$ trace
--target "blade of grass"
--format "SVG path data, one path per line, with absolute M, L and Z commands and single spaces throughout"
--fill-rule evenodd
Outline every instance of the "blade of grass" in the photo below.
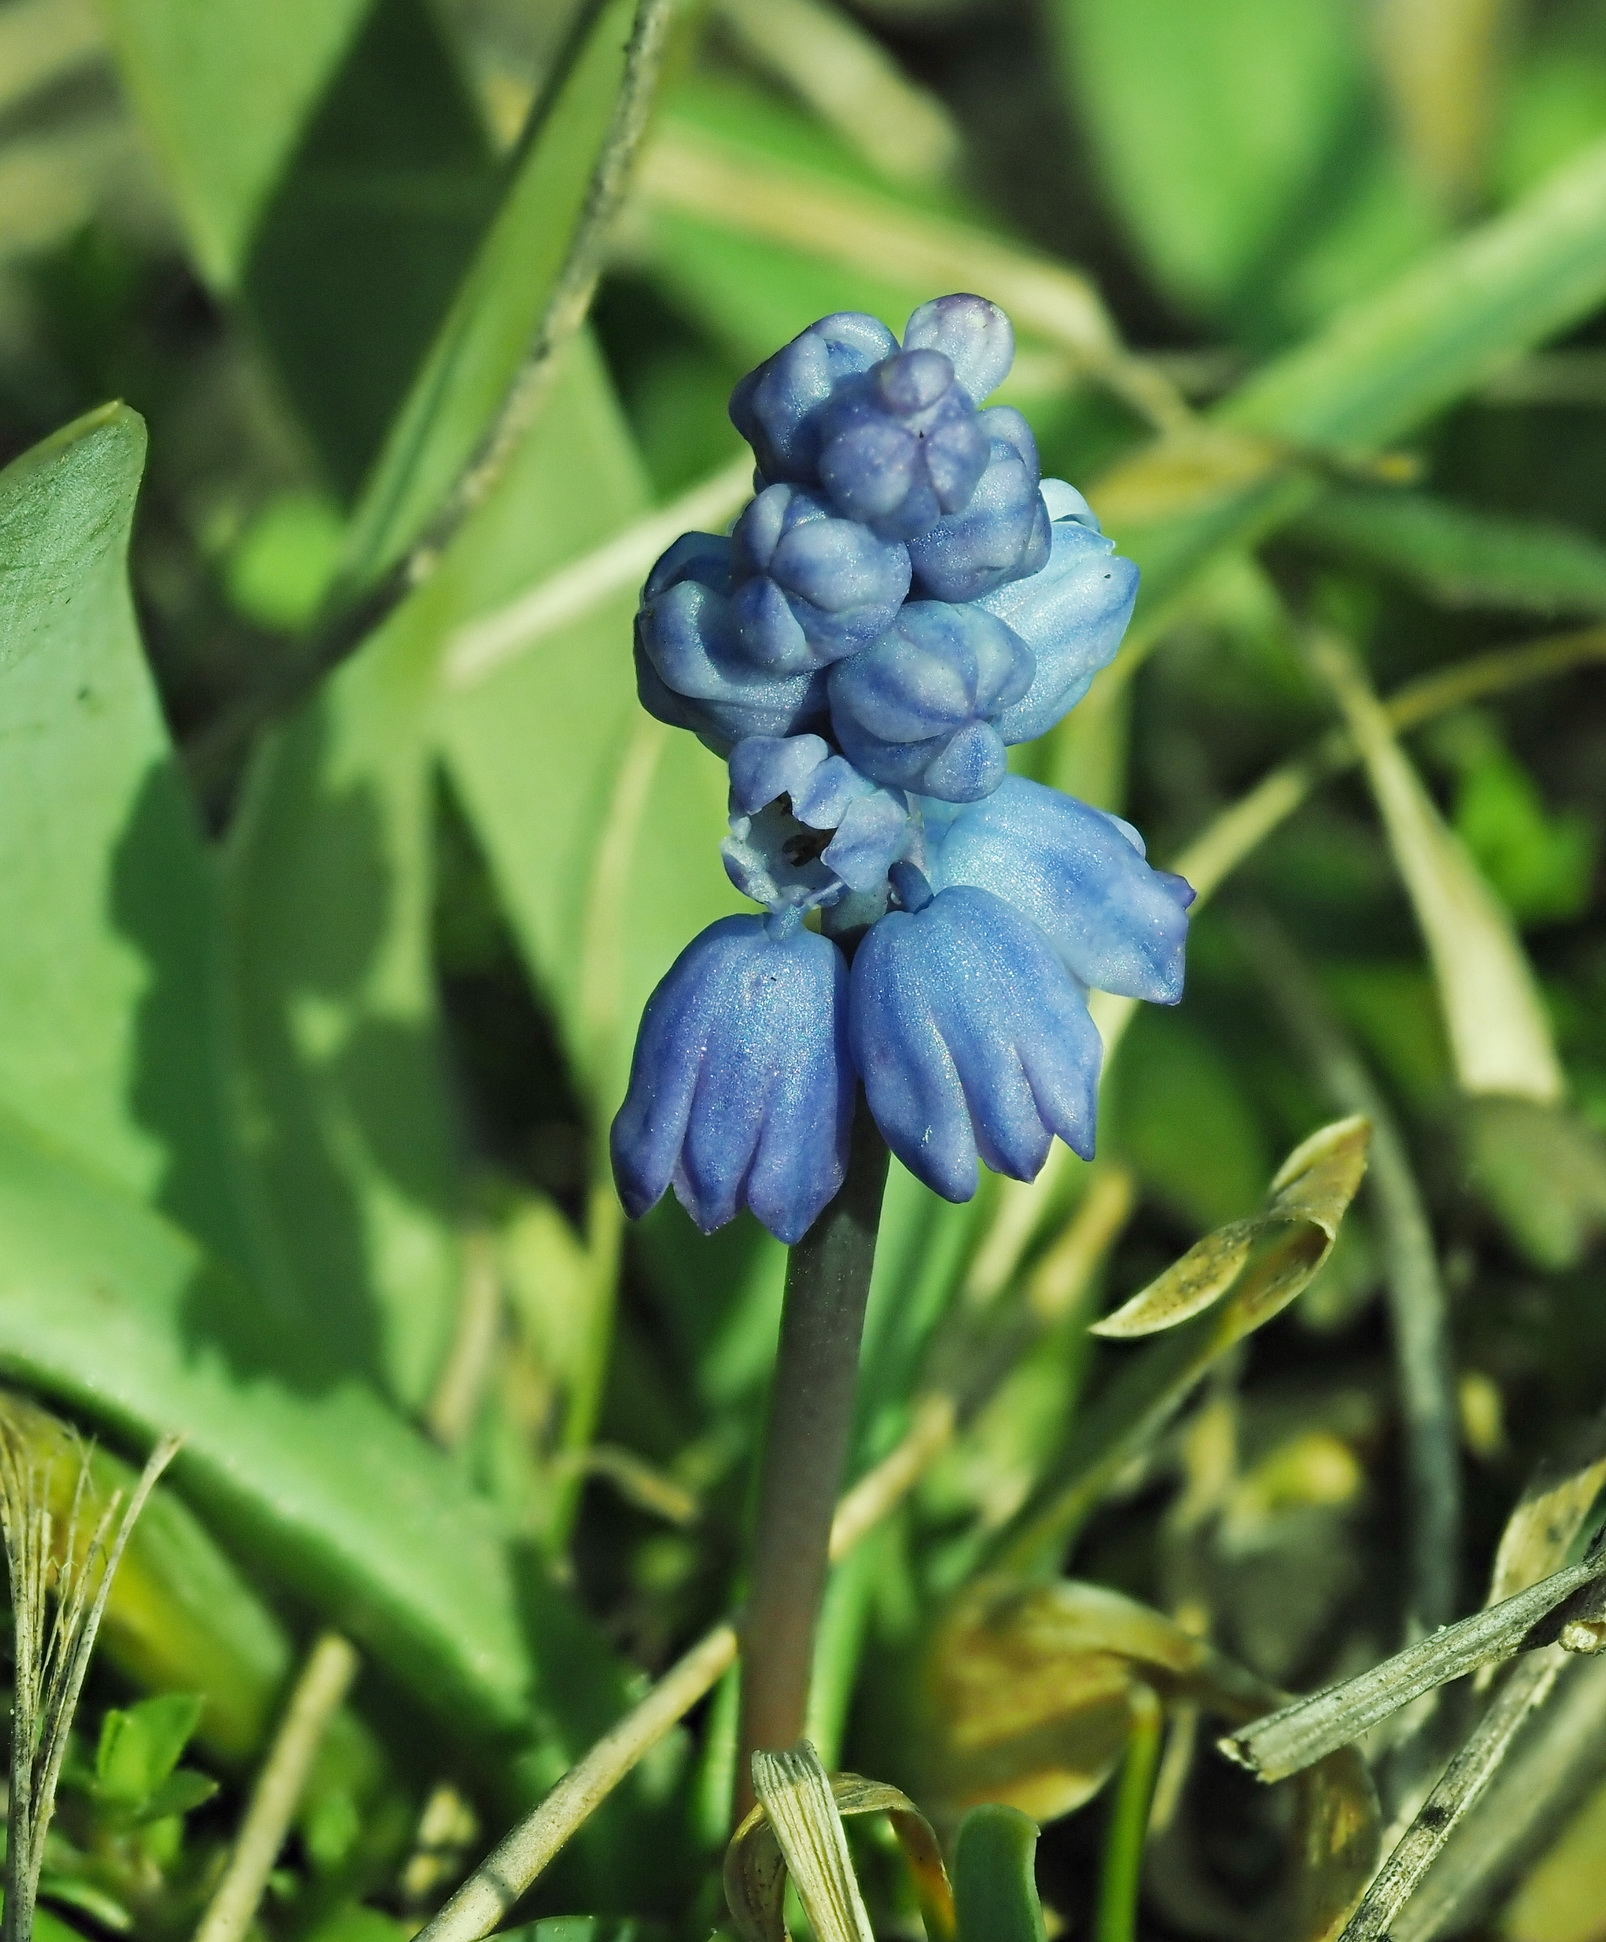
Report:
M 272 1870 L 287 1837 L 313 1765 L 331 1721 L 347 1695 L 360 1663 L 355 1647 L 339 1634 L 325 1631 L 315 1643 L 291 1692 L 285 1714 L 258 1774 L 226 1866 L 195 1933 L 194 1942 L 241 1942 L 253 1923 Z
M 0 1929 L 5 1942 L 31 1942 L 45 1848 L 74 1717 L 110 1592 L 128 1540 L 157 1481 L 179 1450 L 180 1438 L 159 1439 L 125 1507 L 114 1494 L 87 1540 L 80 1542 L 79 1520 L 89 1483 L 87 1455 L 82 1454 L 60 1560 L 55 1557 L 48 1468 L 28 1452 L 25 1440 L 0 1416 L 0 1514 L 13 1608 L 14 1679 L 4 1907 Z M 46 1607 L 49 1593 L 55 1594 L 55 1618 L 46 1634 Z
M 1533 1587 L 1443 1629 L 1356 1677 L 1288 1705 L 1219 1742 L 1220 1750 L 1268 1783 L 1285 1778 L 1350 1742 L 1429 1690 L 1520 1651 L 1533 1628 L 1568 1597 L 1606 1572 L 1606 1558 L 1597 1557 L 1554 1573 Z
M 1400 749 L 1387 716 L 1352 649 L 1335 635 L 1321 630 L 1309 639 L 1310 659 L 1338 703 L 1363 760 L 1397 868 L 1409 895 L 1434 968 L 1459 1083 L 1466 1093 L 1521 1097 L 1552 1104 L 1564 1098 L 1566 1087 L 1535 975 L 1512 923 L 1457 836 L 1448 828 L 1407 756 Z
M 717 15 L 749 57 L 787 86 L 887 178 L 913 185 L 938 183 L 951 174 L 961 155 L 961 136 L 940 100 L 910 80 L 882 44 L 845 13 L 823 0 L 718 0 Z
M 1131 1699 L 1132 1722 L 1111 1812 L 1104 1852 L 1095 1932 L 1096 1942 L 1136 1942 L 1138 1909 L 1145 1846 L 1164 1730 L 1164 1710 L 1154 1691 L 1140 1684 L 1134 1687 Z
M 644 201 L 925 289 L 976 288 L 1007 309 L 1020 330 L 1065 351 L 1075 365 L 1123 399 L 1146 421 L 1161 427 L 1187 423 L 1192 414 L 1175 388 L 1157 371 L 1125 351 L 1095 289 L 1073 269 L 1015 248 L 982 230 L 826 178 L 689 128 L 670 116 L 643 157 L 638 187 Z
M 1445 1293 L 1429 1216 L 1403 1140 L 1378 1086 L 1332 1016 L 1314 978 L 1282 928 L 1262 910 L 1241 911 L 1237 920 L 1249 946 L 1246 954 L 1266 993 L 1336 1109 L 1365 1116 L 1372 1125 L 1369 1179 L 1383 1249 L 1401 1413 L 1404 1423 L 1409 1494 L 1410 1570 L 1405 1613 L 1407 1639 L 1447 1623 L 1456 1607 L 1456 1568 L 1460 1547 L 1461 1502 L 1459 1415 Z
M 1340 1942 L 1387 1942 L 1393 1923 L 1455 1827 L 1490 1785 L 1525 1718 L 1548 1698 L 1565 1658 L 1561 1651 L 1553 1650 L 1537 1655 L 1510 1671 L 1475 1730 L 1453 1759 L 1378 1874 L 1342 1933 Z
M 685 531 L 723 528 L 752 494 L 753 462 L 745 454 L 660 510 L 634 523 L 613 538 L 501 608 L 465 626 L 448 643 L 442 661 L 442 683 L 453 691 L 473 688 L 524 653 L 626 589 L 638 585 L 661 553 Z
M 1428 1942 L 1440 1935 L 1469 1933 L 1485 1913 L 1552 1843 L 1557 1832 L 1599 1783 L 1606 1750 L 1606 1661 L 1576 1660 L 1562 1670 L 1555 1693 L 1501 1765 L 1485 1795 L 1463 1819 L 1393 1925 L 1393 1942 Z

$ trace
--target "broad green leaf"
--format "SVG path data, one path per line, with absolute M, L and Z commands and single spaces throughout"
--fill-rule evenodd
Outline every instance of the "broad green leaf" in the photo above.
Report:
M 0 473 L 0 847 L 0 896 L 11 918 L 0 926 L 0 1103 L 103 1176 L 164 1208 L 237 1266 L 249 1263 L 220 1074 L 223 1038 L 213 875 L 141 651 L 124 563 L 145 448 L 143 423 L 123 407 L 107 407 L 66 428 Z
M 1371 92 L 1361 18 L 1345 0 L 1211 0 L 1056 0 L 1064 69 L 1091 132 L 1102 170 L 1124 219 L 1167 291 L 1203 313 L 1247 323 L 1259 334 L 1309 322 L 1401 266 L 1432 234 L 1432 218 L 1384 142 L 1384 121 Z
M 100 1798 L 130 1809 L 143 1808 L 173 1773 L 198 1724 L 204 1706 L 200 1694 L 168 1693 L 143 1700 L 126 1709 L 110 1708 L 105 1715 L 95 1758 L 95 1791 Z
M 1298 522 L 1297 535 L 1342 558 L 1379 568 L 1416 586 L 1448 607 L 1478 606 L 1546 616 L 1606 614 L 1606 548 L 1583 533 L 1564 526 L 1492 515 L 1429 494 L 1337 488 L 1323 495 Z
M 241 295 L 334 486 L 348 500 L 355 497 L 421 367 L 497 204 L 497 169 L 480 119 L 428 0 L 375 0 L 328 82 L 256 227 L 240 282 Z
M 261 214 L 328 82 L 372 0 L 276 0 L 269 6 L 250 0 L 103 0 L 127 86 L 163 165 L 204 274 L 220 290 L 235 288 Z
M 452 481 L 474 452 L 536 337 L 583 219 L 592 178 L 611 131 L 637 0 L 590 0 L 530 119 L 506 176 L 501 201 L 391 431 L 357 513 L 347 571 L 358 584 L 370 579 L 401 554 L 444 499 Z
M 432 784 L 424 727 L 440 630 L 416 601 L 402 611 L 259 749 L 228 847 L 228 950 L 250 1152 L 275 1226 L 300 1323 L 344 1369 L 382 1381 L 415 1407 L 426 1397 L 447 1347 L 456 1291 L 457 1159 L 429 948 Z
M 508 1561 L 488 1506 L 471 1494 L 447 1459 L 399 1421 L 374 1391 L 332 1363 L 294 1320 L 212 1267 L 184 1234 L 9 1121 L 0 1125 L 0 1368 L 142 1443 L 169 1429 L 187 1439 L 174 1476 L 257 1562 L 279 1573 L 443 1714 L 470 1726 L 527 1729 L 537 1694 Z
M 724 877 L 718 854 L 726 817 L 724 769 L 692 737 L 662 728 L 636 702 L 631 646 L 632 593 L 613 598 L 442 705 L 441 733 L 449 774 L 484 845 L 521 948 L 557 1018 L 568 1053 L 606 1111 L 621 1097 L 637 1019 L 647 996 L 698 928 L 742 903 Z M 570 355 L 559 389 L 484 521 L 499 534 L 501 586 L 479 582 L 489 605 L 610 536 L 644 508 L 645 492 L 637 460 L 592 348 L 583 340 Z

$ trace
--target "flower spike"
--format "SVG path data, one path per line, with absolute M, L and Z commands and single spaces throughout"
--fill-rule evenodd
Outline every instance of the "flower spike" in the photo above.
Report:
M 919 306 L 900 340 L 878 318 L 842 311 L 812 325 L 736 385 L 730 416 L 755 450 L 755 495 L 728 535 L 685 534 L 648 575 L 635 631 L 638 694 L 652 715 L 691 731 L 729 763 L 730 819 L 722 855 L 731 882 L 770 914 L 716 924 L 683 952 L 648 1005 L 613 1148 L 622 1197 L 635 1214 L 671 1186 L 705 1228 L 748 1206 L 784 1240 L 797 1239 L 841 1182 L 848 1120 L 859 1083 L 887 1142 L 922 1179 L 952 1199 L 974 1193 L 980 1164 L 1030 1179 L 1056 1136 L 1091 1154 L 1100 1048 L 1085 1000 L 1091 987 L 1167 1004 L 1180 1000 L 1190 888 L 1150 865 L 1130 824 L 1008 772 L 1007 749 L 1052 729 L 1115 654 L 1133 608 L 1138 578 L 1072 485 L 1041 477 L 1036 440 L 1018 410 L 984 402 L 1008 374 L 1015 350 L 1009 318 L 986 298 L 961 292 Z M 857 941 L 851 980 L 835 937 Z

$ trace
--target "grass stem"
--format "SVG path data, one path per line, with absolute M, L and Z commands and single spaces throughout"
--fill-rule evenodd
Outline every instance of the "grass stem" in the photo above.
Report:
M 295 1685 L 279 1729 L 256 1780 L 229 1862 L 197 1929 L 193 1942 L 241 1942 L 252 1924 L 273 1867 L 284 1844 L 314 1760 L 332 1718 L 344 1700 L 360 1664 L 355 1647 L 341 1635 L 327 1631 L 318 1638 Z

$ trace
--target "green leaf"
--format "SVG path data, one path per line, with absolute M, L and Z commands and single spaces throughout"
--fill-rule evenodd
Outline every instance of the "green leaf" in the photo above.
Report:
M 0 1368 L 142 1443 L 169 1429 L 187 1438 L 175 1475 L 250 1555 L 314 1601 L 441 1714 L 480 1729 L 528 1728 L 535 1694 L 508 1561 L 485 1503 L 471 1494 L 447 1459 L 401 1423 L 373 1391 L 337 1368 L 285 1315 L 212 1268 L 190 1240 L 156 1215 L 52 1152 L 20 1126 L 0 1122 Z
M 335 486 L 348 499 L 355 496 L 419 372 L 496 206 L 499 176 L 478 114 L 427 0 L 377 0 L 331 77 L 253 234 L 241 292 Z
M 0 926 L 0 1102 L 103 1176 L 173 1213 L 224 1258 L 244 1267 L 251 1262 L 225 1109 L 213 874 L 142 656 L 126 576 L 127 539 L 146 446 L 142 421 L 122 407 L 107 407 L 66 428 L 0 472 L 0 569 L 6 588 L 0 671 L 0 898 L 14 919 Z
M 1319 489 L 1300 461 L 1308 450 L 1371 453 L 1430 418 L 1508 361 L 1588 315 L 1606 295 L 1606 146 L 1598 143 L 1511 210 L 1432 252 L 1387 288 L 1350 306 L 1312 339 L 1268 364 L 1224 403 L 1203 427 L 1161 440 L 1097 480 L 1089 490 L 1098 511 L 1145 571 L 1133 640 L 1151 642 L 1205 563 L 1220 551 L 1256 538 L 1305 509 Z M 1117 676 L 1123 679 L 1136 660 L 1130 644 Z
M 1181 1015 L 1143 1008 L 1127 1036 L 1106 1097 L 1108 1150 L 1129 1160 L 1149 1188 L 1191 1227 L 1206 1230 L 1245 1215 L 1259 1204 L 1272 1163 L 1266 1132 L 1230 1060 L 1195 1022 Z
M 1606 548 L 1582 533 L 1560 525 L 1487 514 L 1426 493 L 1340 489 L 1327 492 L 1298 522 L 1298 536 L 1340 557 L 1374 567 L 1411 582 L 1443 605 L 1489 607 L 1545 616 L 1606 614 Z
M 251 1153 L 275 1230 L 297 1322 L 342 1369 L 382 1381 L 414 1407 L 428 1394 L 449 1340 L 458 1273 L 454 1228 L 459 1196 L 453 1115 L 445 1080 L 430 943 L 432 780 L 424 730 L 440 633 L 440 599 L 408 605 L 258 750 L 229 843 L 227 881 L 228 952 Z
M 661 728 L 636 702 L 631 647 L 632 593 L 611 600 L 449 701 L 441 715 L 442 744 L 451 778 L 482 841 L 522 951 L 557 1018 L 570 1057 L 608 1113 L 621 1097 L 637 1019 L 647 995 L 700 925 L 741 905 L 718 861 L 726 814 L 724 769 L 690 737 Z M 486 508 L 487 548 L 499 547 L 500 588 L 481 580 L 487 600 L 510 595 L 625 526 L 646 502 L 640 467 L 594 351 L 584 340 L 571 352 L 556 393 L 493 506 Z
M 958 1942 L 1043 1942 L 1045 1932 L 1042 1911 L 1036 1888 L 1034 1866 L 1038 1825 L 1017 1809 L 998 1803 L 974 1807 L 959 1825 L 954 1858 L 954 1893 L 958 1919 Z
M 394 424 L 356 516 L 346 570 L 358 585 L 378 575 L 418 534 L 485 433 L 546 316 L 583 215 L 592 177 L 609 137 L 637 0 L 590 0 L 531 117 L 506 177 L 502 200 Z
M 109 1709 L 104 1717 L 95 1762 L 95 1792 L 100 1799 L 131 1809 L 143 1809 L 170 1778 L 200 1721 L 205 1700 L 196 1693 L 166 1693 L 139 1702 L 128 1709 Z
M 1257 335 L 1305 324 L 1399 267 L 1431 236 L 1434 221 L 1385 141 L 1386 126 L 1371 87 L 1360 19 L 1346 0 L 1210 0 L 1056 0 L 1064 66 L 1120 213 L 1166 290 L 1203 314 L 1246 322 Z
M 1311 445 L 1372 450 L 1410 430 L 1515 356 L 1554 335 L 1595 308 L 1606 293 L 1606 142 L 1595 144 L 1507 212 L 1424 257 L 1388 288 L 1348 308 L 1330 327 L 1250 380 L 1226 405 L 1220 416 L 1231 425 Z
M 194 1769 L 182 1769 L 167 1778 L 143 1806 L 139 1818 L 143 1823 L 186 1814 L 213 1798 L 219 1792 L 219 1783 Z
M 103 0 L 126 84 L 162 163 L 204 274 L 220 289 L 232 290 L 241 275 L 252 235 L 303 129 L 372 0 L 276 0 L 266 7 L 251 0 Z

